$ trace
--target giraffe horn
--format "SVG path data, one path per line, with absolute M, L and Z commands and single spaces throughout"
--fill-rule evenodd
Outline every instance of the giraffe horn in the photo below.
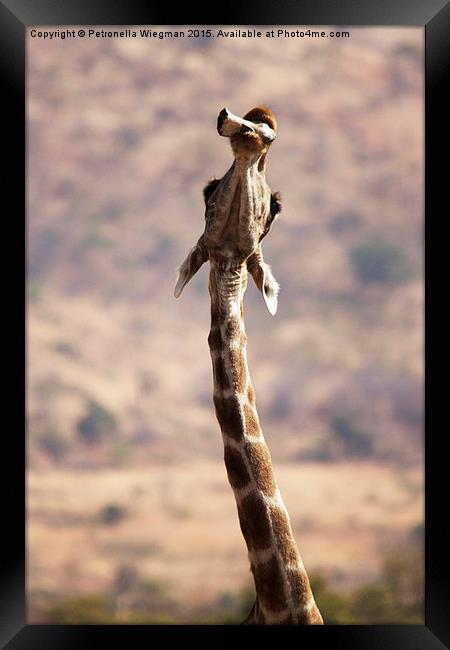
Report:
M 185 259 L 178 269 L 176 284 L 174 290 L 174 295 L 177 299 L 186 285 L 200 268 L 208 259 L 208 254 L 203 241 L 203 234 L 194 247 L 190 251 Z

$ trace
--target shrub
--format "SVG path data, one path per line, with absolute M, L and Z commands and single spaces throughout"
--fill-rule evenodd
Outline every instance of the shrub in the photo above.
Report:
M 311 574 L 310 579 L 311 587 L 314 597 L 322 615 L 325 624 L 338 624 L 348 620 L 349 615 L 348 610 L 348 603 L 346 597 L 337 593 L 329 588 L 325 578 L 318 574 Z
M 200 36 L 189 39 L 190 45 L 193 49 L 204 50 L 209 50 L 214 44 L 214 38 L 200 35 Z
M 28 271 L 30 279 L 37 279 L 42 276 L 45 271 L 49 268 L 54 260 L 55 253 L 58 249 L 62 238 L 56 229 L 46 227 L 37 231 L 33 238 L 33 244 L 30 248 L 30 254 L 28 257 Z
M 335 438 L 342 444 L 344 453 L 350 456 L 359 457 L 368 457 L 372 455 L 373 451 L 373 434 L 370 433 L 355 426 L 352 420 L 346 416 L 336 416 L 332 418 L 331 425 Z
M 409 59 L 418 65 L 422 65 L 423 60 L 423 56 L 421 48 L 414 44 L 403 43 L 394 48 L 393 54 L 397 58 L 402 58 Z
M 351 251 L 351 262 L 355 275 L 362 284 L 383 284 L 392 285 L 404 283 L 410 281 L 413 276 L 413 269 L 407 257 L 402 249 L 395 245 L 386 242 L 378 241 L 370 241 L 355 246 Z
M 254 588 L 251 584 L 237 592 L 225 591 L 219 594 L 214 607 L 209 615 L 210 615 L 214 623 L 229 625 L 240 625 L 247 618 L 254 604 L 256 595 Z M 204 615 L 202 618 L 205 619 Z
M 28 297 L 30 302 L 36 304 L 39 300 L 41 296 L 42 290 L 42 284 L 35 279 L 29 281 L 27 287 L 28 285 Z
M 68 442 L 64 437 L 55 431 L 50 430 L 41 434 L 38 439 L 39 445 L 47 455 L 57 462 L 63 458 L 68 448 Z
M 335 459 L 336 453 L 333 447 L 333 441 L 331 441 L 329 436 L 325 437 L 321 437 L 317 440 L 307 449 L 301 451 L 298 455 L 298 459 L 303 460 L 317 462 L 329 462 Z
M 412 541 L 418 545 L 420 545 L 423 547 L 424 543 L 425 531 L 425 527 L 423 523 L 419 523 L 414 526 L 411 530 L 410 537 Z
M 114 580 L 113 589 L 114 593 L 118 594 L 129 591 L 135 588 L 138 582 L 138 575 L 136 570 L 133 566 L 126 564 L 120 564 L 117 568 Z
M 114 246 L 114 242 L 110 239 L 102 236 L 96 229 L 90 229 L 87 234 L 81 242 L 81 249 L 98 248 L 110 248 Z
M 100 521 L 107 525 L 112 525 L 116 524 L 125 518 L 127 514 L 127 511 L 125 507 L 119 504 L 115 503 L 111 503 L 106 505 L 101 509 L 100 514 Z
M 350 601 L 350 612 L 352 621 L 359 624 L 374 623 L 424 624 L 424 561 L 423 552 L 413 544 L 405 547 L 401 552 L 392 553 L 385 558 L 379 579 L 376 583 L 365 585 L 352 594 Z
M 120 444 L 116 446 L 111 450 L 111 460 L 113 465 L 117 466 L 121 466 L 126 464 L 129 459 L 131 452 L 131 450 L 129 446 L 125 444 Z
M 137 569 L 134 565 L 126 563 L 117 566 L 111 589 L 111 605 L 115 615 L 116 622 L 137 623 L 161 623 L 165 622 L 174 623 L 177 610 L 177 605 L 168 594 L 169 585 L 162 581 L 147 578 L 142 580 Z
M 72 624 L 108 623 L 113 622 L 113 617 L 108 604 L 108 600 L 106 596 L 102 594 L 94 594 L 64 599 L 48 608 L 44 615 L 46 623 Z
M 57 341 L 54 345 L 54 350 L 60 354 L 69 358 L 74 359 L 78 357 L 78 353 L 72 344 L 68 342 L 64 341 Z
M 362 219 L 359 213 L 351 210 L 338 212 L 331 218 L 328 224 L 329 230 L 335 235 L 341 235 L 352 234 L 361 225 Z
M 383 582 L 392 595 L 393 600 L 398 604 L 399 613 L 397 617 L 402 621 L 414 623 L 420 622 L 424 615 L 424 600 L 423 595 L 424 573 L 424 558 L 423 549 L 419 543 L 392 554 L 386 558 L 383 566 L 382 575 Z
M 401 553 L 390 554 L 385 557 L 379 576 L 374 582 L 364 584 L 353 591 L 340 593 L 330 588 L 325 577 L 312 574 L 310 578 L 313 594 L 326 624 L 423 624 L 424 620 L 424 563 L 423 552 L 409 541 Z
M 156 613 L 169 609 L 173 606 L 172 600 L 169 596 L 169 589 L 167 584 L 159 580 L 148 578 L 139 584 L 139 607 L 144 611 Z
M 395 604 L 391 593 L 383 584 L 374 584 L 365 586 L 359 589 L 352 595 L 350 608 L 352 617 L 357 623 L 366 624 L 382 622 L 388 623 L 395 622 L 399 623 L 402 622 L 401 615 L 398 608 Z
M 88 405 L 87 413 L 79 422 L 77 428 L 80 435 L 86 443 L 92 445 L 96 444 L 103 438 L 116 430 L 116 421 L 114 416 L 97 402 L 91 401 Z

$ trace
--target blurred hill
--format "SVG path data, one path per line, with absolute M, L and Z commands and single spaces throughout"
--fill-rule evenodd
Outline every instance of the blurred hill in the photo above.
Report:
M 249 359 L 264 428 L 278 433 L 273 453 L 301 453 L 314 439 L 329 448 L 334 417 L 347 418 L 350 428 L 368 431 L 377 455 L 404 460 L 421 452 L 422 392 L 422 44 L 418 30 L 353 30 L 350 41 L 307 42 L 297 40 L 269 41 L 170 41 L 165 47 L 159 42 L 125 39 L 101 41 L 30 42 L 28 105 L 29 413 L 33 463 L 43 461 L 38 439 L 63 436 L 72 452 L 64 457 L 67 464 L 86 459 L 78 427 L 93 401 L 111 413 L 117 423 L 115 445 L 170 446 L 170 454 L 188 452 L 179 437 L 189 436 L 189 454 L 195 448 L 216 455 L 221 452 L 211 401 L 211 370 L 206 342 L 209 306 L 206 266 L 177 303 L 172 296 L 175 269 L 203 228 L 202 186 L 211 174 L 222 175 L 232 161 L 227 141 L 215 134 L 216 114 L 224 104 L 239 114 L 261 100 L 271 105 L 279 118 L 279 137 L 270 154 L 268 176 L 271 186 L 284 194 L 283 213 L 265 244 L 266 255 L 282 287 L 278 317 L 270 319 L 252 286 L 247 293 Z
M 279 132 L 268 158 L 268 182 L 283 195 L 283 212 L 264 244 L 265 256 L 281 286 L 278 315 L 272 319 L 251 283 L 245 300 L 249 363 L 263 429 L 276 462 L 311 463 L 316 472 L 326 472 L 331 463 L 355 463 L 422 468 L 423 292 L 422 278 L 423 180 L 422 29 L 386 29 L 351 29 L 351 39 L 167 40 L 124 39 L 44 41 L 28 38 L 28 463 L 31 472 L 84 472 L 122 468 L 185 466 L 195 459 L 221 466 L 222 445 L 212 403 L 212 374 L 208 349 L 209 307 L 206 266 L 187 287 L 178 302 L 173 297 L 175 270 L 204 228 L 203 186 L 211 175 L 221 176 L 233 161 L 228 143 L 215 130 L 217 114 L 224 105 L 240 115 L 259 102 L 271 106 L 278 118 Z

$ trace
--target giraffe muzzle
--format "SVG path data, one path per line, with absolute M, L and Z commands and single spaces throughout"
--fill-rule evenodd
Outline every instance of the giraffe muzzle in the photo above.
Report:
M 246 120 L 235 115 L 226 108 L 223 108 L 219 114 L 217 121 L 217 128 L 219 135 L 226 137 L 230 137 L 238 133 L 255 132 L 266 142 L 271 142 L 277 137 L 275 132 L 267 123 L 256 123 Z

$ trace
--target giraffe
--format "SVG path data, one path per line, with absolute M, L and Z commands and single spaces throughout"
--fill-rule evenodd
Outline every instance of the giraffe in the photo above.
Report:
M 248 273 L 252 276 L 271 314 L 276 314 L 279 287 L 263 257 L 261 243 L 281 209 L 280 193 L 272 193 L 265 179 L 266 154 L 276 135 L 276 120 L 272 110 L 258 105 L 240 119 L 224 107 L 216 121 L 219 134 L 230 139 L 234 160 L 230 168 L 221 179 L 213 178 L 204 189 L 206 225 L 203 233 L 179 269 L 174 293 L 178 298 L 186 284 L 206 261 L 210 262 L 209 287 L 211 302 L 211 326 L 208 340 L 212 362 L 214 387 L 213 400 L 224 443 L 224 459 L 229 482 L 235 495 L 240 525 L 246 543 L 256 591 L 256 601 L 244 624 L 322 624 L 323 620 L 314 599 L 307 574 L 294 539 L 289 517 L 276 482 L 270 453 L 261 429 L 246 357 L 247 338 L 244 323 L 243 300 L 247 285 Z

